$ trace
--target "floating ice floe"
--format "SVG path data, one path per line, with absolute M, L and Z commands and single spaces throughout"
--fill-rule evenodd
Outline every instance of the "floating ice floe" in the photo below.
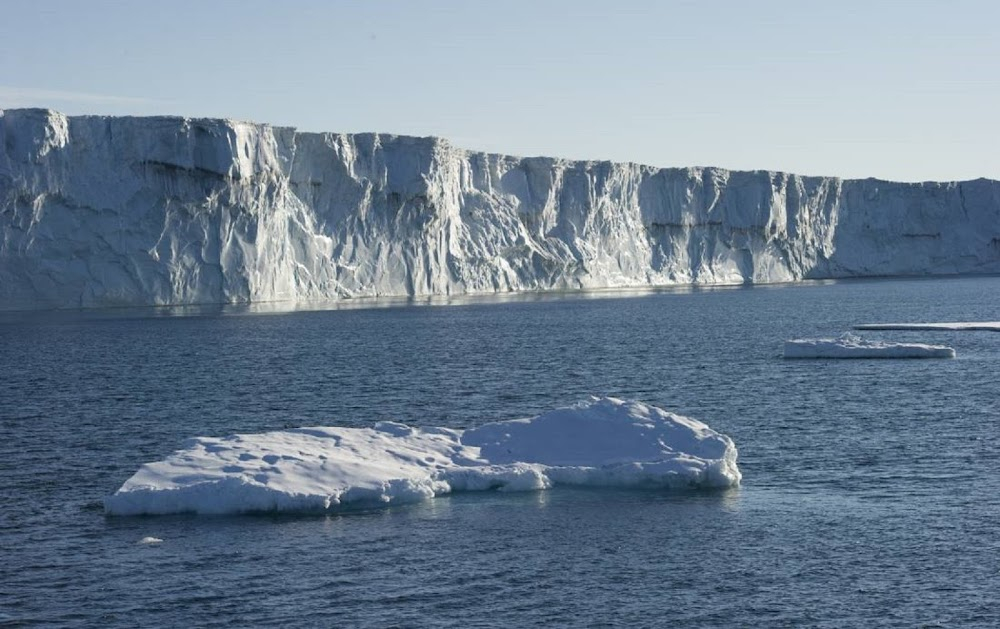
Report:
M 137 544 L 144 545 L 159 544 L 163 542 L 163 540 L 157 537 L 147 536 L 138 541 Z
M 800 339 L 786 341 L 784 347 L 784 357 L 794 359 L 858 359 L 881 358 L 954 358 L 956 354 L 952 347 L 914 343 L 895 343 L 864 339 L 852 334 L 845 334 L 838 338 Z
M 892 323 L 864 324 L 853 326 L 857 330 L 890 330 L 913 331 L 1000 331 L 1000 322 L 957 322 L 935 323 Z
M 334 511 L 349 505 L 366 506 L 410 502 L 452 492 L 495 489 L 513 491 L 544 489 L 558 485 L 672 488 L 724 488 L 738 485 L 741 479 L 733 440 L 700 422 L 640 403 L 612 398 L 592 398 L 586 402 L 528 419 L 491 423 L 466 431 L 441 428 L 417 428 L 394 422 L 379 422 L 372 428 L 315 427 L 217 438 L 195 438 L 165 460 L 143 465 L 115 494 L 105 499 L 106 513 L 114 515 L 189 513 L 218 514 L 283 511 L 312 512 Z

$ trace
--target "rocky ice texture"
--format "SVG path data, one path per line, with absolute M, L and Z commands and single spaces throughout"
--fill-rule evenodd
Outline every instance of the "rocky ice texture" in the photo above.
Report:
M 853 334 L 845 334 L 838 338 L 800 339 L 786 341 L 784 347 L 784 358 L 789 359 L 875 359 L 922 358 L 955 358 L 956 354 L 954 349 L 946 346 L 915 343 L 897 343 L 863 339 Z
M 575 406 L 557 409 L 530 419 L 490 423 L 465 431 L 431 427 L 417 428 L 393 422 L 379 422 L 372 428 L 317 427 L 217 438 L 197 438 L 165 460 L 144 465 L 113 495 L 104 500 L 107 513 L 117 515 L 188 513 L 220 514 L 281 511 L 326 512 L 353 506 L 374 506 L 417 501 L 456 491 L 506 490 L 519 491 L 544 489 L 557 485 L 682 489 L 735 487 L 741 482 L 733 440 L 700 422 L 640 403 L 610 398 L 593 398 Z
M 371 134 L 320 134 L 242 122 L 161 117 L 67 117 L 51 110 L 0 110 L 0 309 L 321 300 L 361 296 L 410 296 L 523 290 L 792 281 L 806 278 L 1000 272 L 1000 183 L 993 181 L 909 184 L 703 168 L 656 168 L 634 164 L 512 157 L 457 149 L 441 139 Z

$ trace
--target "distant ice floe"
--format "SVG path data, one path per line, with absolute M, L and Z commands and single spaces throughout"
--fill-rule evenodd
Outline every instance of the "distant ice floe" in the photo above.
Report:
M 534 418 L 491 423 L 466 431 L 443 428 L 417 428 L 394 422 L 379 422 L 372 428 L 315 427 L 217 438 L 198 437 L 164 460 L 143 465 L 115 494 L 105 499 L 105 511 L 112 515 L 192 513 L 215 514 L 287 511 L 328 513 L 350 505 L 365 506 L 412 502 L 456 491 L 496 490 L 517 491 L 545 489 L 557 485 L 672 488 L 724 488 L 738 485 L 741 479 L 734 442 L 700 422 L 640 403 L 612 398 L 593 398 L 580 404 L 547 412 Z
M 138 541 L 137 544 L 142 545 L 146 545 L 159 544 L 163 542 L 163 540 L 157 537 L 147 536 Z
M 855 330 L 891 330 L 914 331 L 1000 331 L 1000 322 L 958 322 L 936 323 L 891 323 L 865 324 L 853 326 Z
M 954 358 L 956 354 L 952 347 L 914 343 L 895 343 L 864 339 L 852 334 L 845 334 L 838 338 L 800 339 L 786 341 L 784 347 L 784 358 L 789 359 L 859 359 L 882 358 Z

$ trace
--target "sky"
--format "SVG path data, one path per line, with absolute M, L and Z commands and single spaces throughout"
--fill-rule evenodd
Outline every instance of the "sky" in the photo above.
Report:
M 713 166 L 746 170 L 782 170 L 801 174 L 910 181 L 1000 178 L 1000 5 L 991 1 L 661 1 L 376 1 L 108 1 L 7 0 L 0 5 L 0 108 L 45 107 L 71 114 L 217 116 L 296 127 L 304 131 L 375 132 L 441 136 L 464 148 L 511 154 L 635 162 L 658 166 Z

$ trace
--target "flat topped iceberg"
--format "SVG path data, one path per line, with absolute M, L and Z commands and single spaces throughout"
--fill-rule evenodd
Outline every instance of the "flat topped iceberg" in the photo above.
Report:
M 955 349 L 946 346 L 911 343 L 895 343 L 863 339 L 853 334 L 846 334 L 838 338 L 800 339 L 786 341 L 784 347 L 784 357 L 793 359 L 808 358 L 838 359 L 897 358 L 955 358 Z
M 1000 322 L 994 321 L 992 322 L 956 322 L 934 323 L 892 323 L 864 324 L 853 326 L 857 330 L 890 330 L 915 331 L 1000 331 Z
M 558 485 L 672 488 L 724 488 L 738 485 L 741 479 L 733 440 L 700 422 L 640 403 L 612 398 L 594 398 L 529 419 L 491 423 L 466 431 L 441 428 L 419 428 L 393 422 L 379 422 L 371 428 L 317 427 L 215 438 L 198 437 L 164 460 L 143 465 L 115 494 L 105 499 L 105 511 L 112 515 L 191 513 L 218 514 L 285 511 L 330 512 L 352 505 L 365 506 L 411 502 L 451 492 L 494 489 L 514 491 L 543 489 Z

